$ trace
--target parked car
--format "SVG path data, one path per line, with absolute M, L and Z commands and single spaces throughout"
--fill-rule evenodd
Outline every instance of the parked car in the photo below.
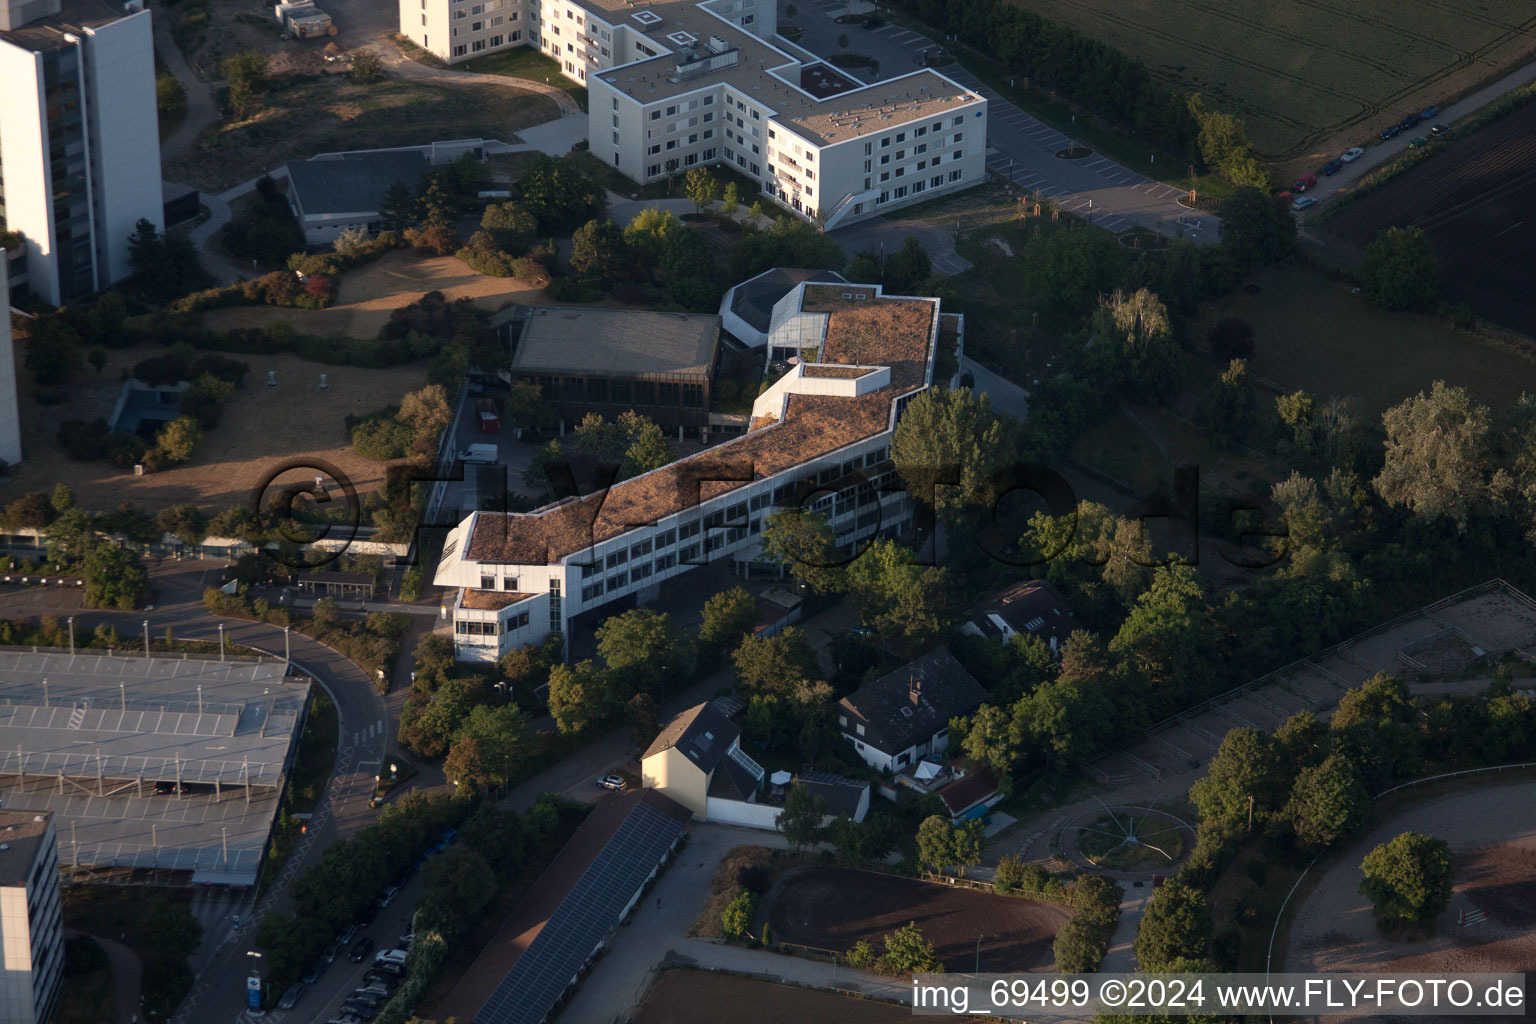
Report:
M 1295 194 L 1289 190 L 1278 192 L 1278 198 L 1284 201 L 1289 202 L 1295 198 Z
M 398 979 L 404 976 L 405 968 L 403 963 L 391 960 L 385 961 L 376 960 L 369 970 L 369 974 L 387 975 Z
M 1409 143 L 1409 149 L 1418 148 L 1427 145 L 1428 139 L 1423 136 L 1415 136 Z
M 372 938 L 365 935 L 358 938 L 351 947 L 348 956 L 349 961 L 355 963 L 361 963 L 375 946 Z
M 347 995 L 347 1001 L 371 1005 L 375 1007 L 382 1006 L 388 997 L 386 993 L 360 988 Z
M 1313 174 L 1309 174 L 1296 179 L 1292 187 L 1295 192 L 1304 192 L 1309 189 L 1315 187 L 1317 183 L 1317 175 Z
M 1346 164 L 1351 163 L 1364 154 L 1364 149 L 1360 147 L 1352 147 L 1339 157 L 1339 160 Z
M 350 923 L 338 934 L 337 939 L 342 946 L 349 944 L 356 936 L 360 926 L 355 922 Z
M 366 972 L 364 976 L 364 982 L 371 985 L 375 984 L 382 985 L 387 989 L 391 990 L 400 983 L 401 979 L 399 974 L 376 967 Z
M 1307 196 L 1302 196 L 1293 201 L 1292 206 L 1293 210 L 1299 212 L 1310 208 L 1316 205 L 1317 201 L 1315 197 Z
M 326 948 L 322 955 L 324 961 L 328 964 L 332 963 L 345 947 L 345 943 L 338 937 L 331 942 Z
M 1380 133 L 1380 137 L 1383 141 L 1392 139 L 1399 135 L 1403 129 L 1400 125 L 1390 125 Z
M 413 932 L 409 932 L 399 937 L 397 944 L 397 948 L 409 950 L 413 942 L 414 936 Z
M 618 791 L 622 791 L 625 787 L 625 783 L 621 776 L 610 774 L 602 777 L 597 780 L 597 785 L 601 788 Z
M 294 1008 L 299 1000 L 306 986 L 302 981 L 291 986 L 284 992 L 277 1005 L 279 1010 L 290 1010 Z
M 1330 176 L 1342 169 L 1344 163 L 1339 159 L 1333 159 L 1321 167 L 1320 173 L 1326 176 Z
M 1432 105 L 1423 109 L 1418 115 L 1420 120 L 1431 120 L 1440 113 L 1440 109 L 1438 105 Z
M 394 963 L 403 965 L 407 957 L 407 951 L 396 949 L 378 951 L 375 955 L 374 961 L 376 965 L 383 963 Z
M 1449 128 L 1443 124 L 1435 124 L 1430 129 L 1430 135 L 1437 137 L 1448 133 Z
M 381 893 L 376 902 L 377 907 L 381 909 L 388 907 L 399 892 L 399 887 L 395 885 L 388 885 Z
M 368 904 L 358 913 L 355 919 L 357 925 L 361 928 L 365 928 L 373 923 L 377 917 L 379 907 L 375 904 Z
M 381 1001 L 386 1001 L 390 994 L 391 988 L 379 982 L 369 982 L 355 991 L 355 995 L 362 997 L 374 997 Z
M 370 1021 L 377 1016 L 378 1008 L 363 1002 L 349 998 L 342 1006 L 342 1011 L 346 1014 L 357 1018 L 362 1021 Z
M 322 976 L 330 962 L 322 956 L 309 966 L 301 978 L 302 982 L 307 985 L 312 985 Z
M 1399 123 L 1399 127 L 1405 130 L 1413 127 L 1420 123 L 1421 117 L 1416 112 L 1405 116 Z

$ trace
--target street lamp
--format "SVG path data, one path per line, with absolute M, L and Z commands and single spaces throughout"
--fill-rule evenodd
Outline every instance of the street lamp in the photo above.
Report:
M 142 623 L 144 633 L 145 655 L 147 660 L 150 656 L 149 623 L 147 619 Z
M 75 635 L 74 626 L 75 618 L 69 615 L 68 620 L 70 643 L 70 652 L 73 656 L 75 652 Z
M 222 663 L 225 659 L 225 629 L 224 625 L 221 621 L 218 625 L 220 651 L 220 660 Z

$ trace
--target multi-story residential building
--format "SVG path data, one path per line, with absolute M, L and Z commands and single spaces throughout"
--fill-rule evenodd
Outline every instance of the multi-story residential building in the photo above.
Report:
M 6 812 L 0 812 L 0 952 L 4 955 L 5 970 L 0 973 L 0 1019 L 15 1024 L 48 1024 L 57 1004 L 62 979 L 63 959 L 63 936 L 58 854 L 54 821 L 50 812 Z
M 129 275 L 128 240 L 140 218 L 163 227 L 163 202 L 150 13 L 135 0 L 126 4 L 95 0 L 0 0 L 0 224 L 24 237 L 24 258 L 13 261 L 12 289 L 24 288 L 48 304 L 66 304 Z
M 868 84 L 777 37 L 775 0 L 443 0 L 399 0 L 402 32 L 444 60 L 455 61 L 511 46 L 533 46 L 559 62 L 563 75 L 589 89 L 588 138 L 593 153 L 637 182 L 655 181 L 697 166 L 725 163 L 754 181 L 778 204 L 829 228 L 979 183 L 985 176 L 986 100 L 932 69 Z
M 10 294 L 8 284 L 9 253 L 0 245 L 0 460 L 13 465 L 21 461 L 22 453 L 17 392 L 16 367 L 9 313 Z
M 455 588 L 450 610 L 456 653 L 463 660 L 489 660 L 554 633 L 569 637 L 574 620 L 586 628 L 593 618 L 658 597 L 662 586 L 694 567 L 728 557 L 740 571 L 760 561 L 763 518 L 779 508 L 802 507 L 825 515 L 845 551 L 881 532 L 905 532 L 913 525 L 914 505 L 897 480 L 889 458 L 892 431 L 911 397 L 931 386 L 942 314 L 938 298 L 884 296 L 877 285 L 801 284 L 777 306 L 779 316 L 800 318 L 800 334 L 809 342 L 814 323 L 817 362 L 796 364 L 759 396 L 752 409 L 751 429 L 744 435 L 606 489 L 527 513 L 472 513 L 448 534 L 435 575 L 437 585 Z

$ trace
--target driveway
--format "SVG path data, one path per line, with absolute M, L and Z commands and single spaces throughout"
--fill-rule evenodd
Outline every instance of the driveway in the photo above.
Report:
M 1069 147 L 1070 139 L 996 94 L 957 63 L 936 70 L 989 101 L 987 167 L 1033 193 L 1037 192 L 1069 211 L 1086 217 L 1108 230 L 1117 233 L 1139 225 L 1175 237 L 1187 229 L 1178 219 L 1190 212 L 1176 201 L 1183 191 L 1136 173 L 1098 154 L 1072 161 L 1057 158 L 1054 154 Z M 848 9 L 841 0 L 805 0 L 797 3 L 800 13 L 793 21 L 804 29 L 799 46 L 826 57 L 843 51 L 836 40 L 843 34 L 850 36 L 849 50 L 878 59 L 881 79 L 917 71 L 922 51 L 941 45 L 910 29 L 888 24 L 873 31 L 832 21 Z M 1202 213 L 1202 229 L 1188 234 L 1196 242 L 1217 242 L 1217 218 Z
M 952 276 L 970 269 L 973 265 L 955 252 L 953 233 L 927 223 L 901 219 L 897 213 L 889 218 L 875 218 L 857 223 L 847 228 L 835 229 L 830 233 L 850 258 L 861 250 L 872 249 L 889 256 L 901 249 L 907 237 L 916 237 L 927 251 L 934 271 Z

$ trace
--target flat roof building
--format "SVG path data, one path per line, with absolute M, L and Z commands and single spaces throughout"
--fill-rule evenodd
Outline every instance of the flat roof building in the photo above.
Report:
M 0 792 L 6 809 L 40 812 L 51 809 L 57 815 L 62 858 L 73 878 L 107 877 L 246 886 L 254 884 L 305 717 L 310 684 L 287 678 L 282 661 L 168 659 L 8 650 L 0 652 Z
M 0 951 L 6 968 L 0 972 L 0 1019 L 12 1024 L 46 1024 L 51 1020 L 60 992 L 63 973 L 63 933 L 58 854 L 54 821 L 51 812 L 0 811 Z
M 12 261 L 12 289 L 31 293 L 48 305 L 65 305 L 131 275 L 127 242 L 141 219 L 163 229 L 163 206 L 151 15 L 139 5 L 89 0 L 0 0 L 0 226 L 23 235 L 24 248 Z
M 775 203 L 829 229 L 985 181 L 986 99 L 930 68 L 870 84 L 822 62 L 777 35 L 777 0 L 659 0 L 641 5 L 631 0 L 493 0 L 467 9 L 452 0 L 399 0 L 400 32 L 450 63 L 511 47 L 531 46 L 557 61 L 565 77 L 589 89 L 588 139 L 592 153 L 639 183 L 657 181 L 692 168 L 723 163 L 754 180 Z
M 418 149 L 328 155 L 287 164 L 290 204 L 304 231 L 306 243 L 311 246 L 331 245 L 343 231 L 361 228 L 372 233 L 377 231 L 385 194 L 397 183 L 409 187 L 414 196 L 422 175 L 431 169 L 426 154 Z
M 909 531 L 914 510 L 889 461 L 890 434 L 908 401 L 931 385 L 941 313 L 939 299 L 883 296 L 878 285 L 801 285 L 786 300 L 803 319 L 801 337 L 814 342 L 820 362 L 795 365 L 756 398 L 747 434 L 586 496 L 568 499 L 528 513 L 473 512 L 448 534 L 434 579 L 437 585 L 457 589 L 451 602 L 457 656 L 465 660 L 493 660 L 524 643 L 537 643 L 553 632 L 567 636 L 574 618 L 622 601 L 645 603 L 658 596 L 662 585 L 697 566 L 728 556 L 741 571 L 760 559 L 762 520 L 778 508 L 800 505 L 825 516 L 845 548 L 876 534 Z M 474 607 L 476 591 L 526 595 L 493 610 Z
M 709 315 L 538 306 L 517 307 L 499 314 L 491 322 L 511 344 L 511 376 L 539 385 L 544 396 L 571 425 L 591 411 L 611 420 L 626 411 L 635 410 L 667 429 L 683 428 L 694 431 L 707 424 L 713 383 L 719 360 L 720 317 Z

